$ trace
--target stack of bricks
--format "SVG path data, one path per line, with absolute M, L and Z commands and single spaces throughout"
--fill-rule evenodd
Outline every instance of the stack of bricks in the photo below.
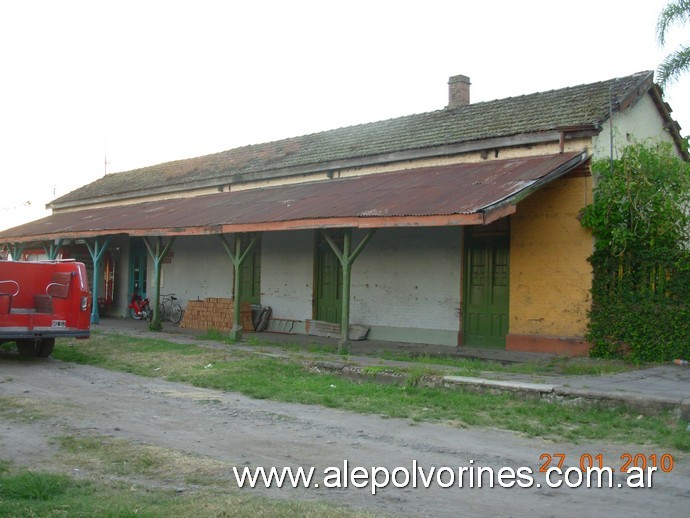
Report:
M 191 329 L 204 330 L 208 330 L 212 329 L 226 332 L 230 331 L 232 327 L 234 308 L 234 304 L 232 299 L 224 298 L 207 298 L 203 300 L 188 301 L 186 307 L 180 327 Z M 254 331 L 252 319 L 251 305 L 248 303 L 241 303 L 240 312 L 240 319 L 243 332 L 250 332 Z

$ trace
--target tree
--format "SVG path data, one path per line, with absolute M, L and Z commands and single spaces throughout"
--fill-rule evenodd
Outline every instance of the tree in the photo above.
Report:
M 599 179 L 594 195 L 594 203 L 586 207 L 581 222 L 584 226 L 592 229 L 596 240 L 596 249 L 606 251 L 613 256 L 620 256 L 627 253 L 686 249 L 690 240 L 690 212 L 687 207 L 690 196 L 690 164 L 679 158 L 670 143 L 651 145 L 638 143 L 626 147 L 621 158 L 611 163 L 607 160 L 597 160 L 592 165 L 592 171 Z
M 677 80 L 681 74 L 690 70 L 690 46 L 686 45 L 681 45 L 681 47 L 667 56 L 657 69 L 657 79 L 660 85 L 663 87 Z M 656 29 L 657 39 L 660 45 L 665 45 L 666 40 L 670 27 L 677 23 L 683 25 L 690 21 L 690 0 L 676 0 L 669 3 L 662 11 L 659 16 Z

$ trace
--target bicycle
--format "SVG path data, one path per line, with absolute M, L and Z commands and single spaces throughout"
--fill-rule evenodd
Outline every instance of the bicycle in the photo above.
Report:
M 161 321 L 169 321 L 177 325 L 181 321 L 182 315 L 182 309 L 179 303 L 176 302 L 177 298 L 174 294 L 169 294 L 167 295 L 162 295 L 162 300 L 159 307 L 160 317 Z

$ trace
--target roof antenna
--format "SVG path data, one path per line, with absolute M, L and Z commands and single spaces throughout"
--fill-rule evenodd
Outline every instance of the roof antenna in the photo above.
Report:
M 107 148 L 108 134 L 107 129 L 108 128 L 104 129 L 103 138 L 104 161 L 104 176 L 108 174 L 107 168 L 108 168 L 109 163 L 107 159 Z

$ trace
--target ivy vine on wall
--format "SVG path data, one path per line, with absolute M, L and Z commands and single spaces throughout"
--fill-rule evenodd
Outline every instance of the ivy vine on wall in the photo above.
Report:
M 587 339 L 593 344 L 591 351 L 592 356 L 613 357 L 626 354 L 636 361 L 664 361 L 676 358 L 690 359 L 690 164 L 679 158 L 670 145 L 635 144 L 625 149 L 620 159 L 595 161 L 591 168 L 597 180 L 593 203 L 584 210 L 580 223 L 592 230 L 595 238 L 595 251 L 590 260 L 593 270 L 592 305 Z

